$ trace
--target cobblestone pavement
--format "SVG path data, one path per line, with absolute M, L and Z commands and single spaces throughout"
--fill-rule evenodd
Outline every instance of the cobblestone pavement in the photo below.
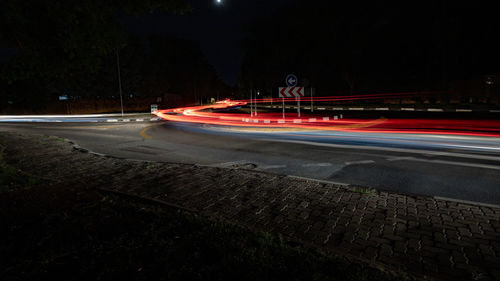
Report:
M 402 269 L 417 275 L 449 280 L 500 280 L 500 208 L 473 205 L 433 199 L 429 197 L 409 196 L 392 193 L 358 190 L 332 184 L 310 181 L 246 170 L 203 167 L 191 165 L 145 162 L 104 157 L 78 151 L 69 144 L 57 138 L 1 133 L 0 142 L 6 149 L 6 156 L 10 164 L 30 173 L 44 178 L 78 184 L 84 182 L 89 188 L 102 187 L 166 202 L 195 210 L 201 214 L 218 218 L 249 227 L 255 230 L 272 232 L 301 241 L 320 250 L 394 269 Z

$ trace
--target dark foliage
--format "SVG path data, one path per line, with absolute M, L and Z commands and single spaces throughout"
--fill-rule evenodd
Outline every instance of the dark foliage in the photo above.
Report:
M 246 51 L 239 83 L 240 87 L 247 88 L 251 87 L 270 90 L 283 85 L 284 75 L 293 72 L 303 78 L 302 85 L 316 87 L 320 93 L 331 95 L 357 92 L 394 91 L 448 90 L 452 80 L 471 79 L 487 74 L 500 73 L 500 44 L 495 35 L 499 27 L 498 18 L 500 11 L 497 4 L 492 1 L 465 2 L 444 0 L 436 1 L 338 1 L 301 0 L 278 12 L 271 18 L 260 19 L 248 26 L 249 36 L 241 44 Z

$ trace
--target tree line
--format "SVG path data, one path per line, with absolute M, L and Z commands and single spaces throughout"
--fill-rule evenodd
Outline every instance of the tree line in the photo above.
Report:
M 294 73 L 303 78 L 301 85 L 315 87 L 319 94 L 330 95 L 377 92 L 450 90 L 454 80 L 483 79 L 484 75 L 500 73 L 500 42 L 495 34 L 500 26 L 498 21 L 499 5 L 491 1 L 470 1 L 466 2 L 445 0 L 431 1 L 337 1 L 299 0 L 289 4 L 269 18 L 261 18 L 246 26 L 248 36 L 240 43 L 246 54 L 238 82 L 239 88 L 257 88 L 275 93 L 278 86 L 283 86 L 286 73 Z
M 59 96 L 65 95 L 70 99 L 81 99 L 118 98 L 118 66 L 121 72 L 123 93 L 125 97 L 164 97 L 171 94 L 180 96 L 185 104 L 194 103 L 214 95 L 216 90 L 224 91 L 228 88 L 218 79 L 216 70 L 205 60 L 198 41 L 164 36 L 150 36 L 146 38 L 140 35 L 132 34 L 123 29 L 120 23 L 120 15 L 142 15 L 155 12 L 185 13 L 191 10 L 189 3 L 184 0 L 138 0 L 115 1 L 93 0 L 39 0 L 33 1 L 3 0 L 0 9 L 0 44 L 15 49 L 15 55 L 0 63 L 0 108 L 18 104 L 31 107 L 35 110 L 42 109 L 44 104 L 57 100 Z

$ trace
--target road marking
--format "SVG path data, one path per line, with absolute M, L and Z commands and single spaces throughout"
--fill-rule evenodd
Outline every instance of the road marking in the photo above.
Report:
M 500 170 L 500 166 L 496 165 L 492 165 L 475 163 L 469 163 L 452 161 L 442 160 L 437 160 L 421 159 L 413 157 L 401 157 L 397 158 L 393 158 L 392 160 L 387 159 L 390 161 L 412 161 L 416 162 L 433 163 L 446 165 L 459 166 L 468 167 L 479 168 L 496 170 Z
M 320 107 L 318 108 L 316 109 L 318 110 L 326 110 L 326 108 Z
M 315 118 L 309 118 L 309 122 L 315 122 L 318 120 Z
M 390 109 L 388 108 L 377 108 L 375 110 L 383 111 L 387 111 Z
M 443 109 L 429 108 L 428 111 L 431 112 L 443 112 L 444 110 Z
M 470 109 L 456 109 L 456 112 L 472 112 L 472 110 Z
M 489 110 L 490 112 L 495 113 L 500 113 L 500 110 Z
M 401 108 L 401 111 L 415 111 L 415 108 Z
M 336 144 L 326 143 L 313 142 L 309 141 L 289 140 L 281 139 L 263 139 L 261 140 L 272 142 L 283 142 L 288 143 L 309 145 L 316 146 L 324 147 L 341 148 L 361 150 L 385 151 L 392 152 L 397 152 L 417 154 L 421 155 L 426 154 L 436 156 L 445 156 L 461 158 L 487 160 L 500 161 L 500 157 L 483 155 L 478 155 L 458 153 L 439 151 L 424 150 L 399 148 L 387 147 L 367 146 L 349 145 Z
M 307 164 L 303 164 L 302 167 L 328 167 L 333 165 L 330 163 L 309 163 Z
M 413 158 L 414 157 L 391 157 L 393 158 L 388 158 L 385 160 L 392 162 L 392 161 L 396 161 L 409 160 Z
M 108 119 L 105 121 L 110 122 L 118 122 L 118 119 Z
M 358 111 L 362 111 L 366 109 L 362 108 L 349 108 L 349 110 Z
M 149 126 L 145 128 L 142 131 L 141 129 L 140 135 L 144 138 L 149 139 L 153 137 L 149 135 L 148 136 L 147 131 L 150 129 L 158 125 L 152 125 L 154 126 Z
M 345 162 L 345 164 L 346 166 L 355 165 L 369 164 L 373 164 L 376 162 L 372 160 L 361 160 L 361 161 Z

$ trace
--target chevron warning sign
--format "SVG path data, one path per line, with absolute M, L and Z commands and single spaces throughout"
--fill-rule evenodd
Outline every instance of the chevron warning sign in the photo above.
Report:
M 280 87 L 279 90 L 279 97 L 283 98 L 298 97 L 303 97 L 304 95 L 304 87 Z

